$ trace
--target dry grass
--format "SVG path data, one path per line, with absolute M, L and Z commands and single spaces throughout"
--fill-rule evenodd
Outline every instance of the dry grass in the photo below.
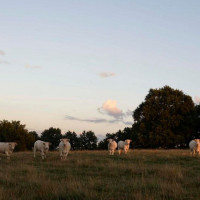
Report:
M 9 162 L 3 155 L 0 161 L 0 200 L 11 199 L 13 200 L 18 199 L 30 200 L 35 199 L 60 199 L 72 199 L 77 200 L 82 199 L 97 200 L 129 200 L 127 199 L 148 200 L 199 199 L 200 195 L 200 158 L 192 157 L 189 156 L 189 151 L 183 150 L 135 150 L 126 155 L 120 155 L 109 156 L 107 151 L 81 151 L 71 152 L 66 161 L 60 161 L 58 152 L 50 152 L 47 157 L 47 160 L 42 161 L 39 155 L 35 160 L 31 152 L 26 152 L 14 153 Z

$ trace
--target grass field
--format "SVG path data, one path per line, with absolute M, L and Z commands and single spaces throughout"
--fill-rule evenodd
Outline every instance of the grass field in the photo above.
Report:
M 47 160 L 42 161 L 40 155 L 34 160 L 32 152 L 26 152 L 14 153 L 9 161 L 5 156 L 1 155 L 0 166 L 0 199 L 3 200 L 25 199 L 23 200 L 40 199 L 64 199 L 74 199 L 109 200 L 122 200 L 133 199 L 157 200 L 164 199 L 168 200 L 179 199 L 200 199 L 200 158 L 194 157 L 190 157 L 188 150 L 131 150 L 128 155 L 120 155 L 109 156 L 107 151 L 80 151 L 70 152 L 66 161 L 60 161 L 58 152 L 48 152 Z

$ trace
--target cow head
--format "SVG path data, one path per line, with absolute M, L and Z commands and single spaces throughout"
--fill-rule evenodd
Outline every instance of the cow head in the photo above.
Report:
M 115 140 L 111 139 L 108 139 L 106 140 L 110 143 L 109 144 Z
M 125 139 L 125 144 L 129 145 L 132 140 L 128 139 L 126 141 Z
M 15 148 L 15 146 L 18 144 L 15 142 L 10 142 L 9 144 L 8 142 L 9 148 L 12 152 Z
M 43 142 L 43 146 L 45 151 L 48 151 L 49 149 L 49 145 L 51 145 L 51 143 L 49 142 Z
M 66 147 L 67 144 L 70 140 L 71 139 L 63 138 L 59 140 L 62 142 L 63 142 L 63 146 Z

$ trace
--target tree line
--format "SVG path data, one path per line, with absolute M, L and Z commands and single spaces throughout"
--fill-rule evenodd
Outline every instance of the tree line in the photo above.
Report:
M 0 142 L 8 142 L 16 141 L 19 145 L 15 148 L 22 151 L 27 150 L 31 150 L 35 141 L 39 139 L 53 143 L 49 149 L 55 149 L 58 145 L 61 138 L 69 138 L 73 150 L 84 150 L 107 149 L 107 139 L 113 138 L 118 142 L 119 140 L 132 139 L 131 147 L 136 148 L 185 148 L 191 139 L 200 138 L 200 104 L 195 104 L 190 96 L 185 94 L 180 90 L 172 88 L 168 86 L 164 86 L 163 88 L 157 89 L 150 89 L 149 92 L 142 103 L 133 111 L 133 116 L 134 122 L 132 127 L 127 127 L 114 133 L 107 133 L 104 139 L 98 143 L 97 137 L 93 131 L 83 131 L 79 136 L 77 133 L 69 131 L 62 135 L 60 129 L 51 127 L 45 130 L 39 135 L 34 131 L 28 131 L 25 126 L 18 121 L 10 121 L 4 120 L 0 121 Z
M 36 140 L 40 140 L 47 141 L 51 143 L 50 148 L 50 150 L 53 150 L 57 148 L 59 144 L 61 138 L 66 138 L 70 139 L 71 148 L 74 150 L 92 150 L 97 149 L 97 138 L 94 133 L 95 132 L 89 131 L 84 131 L 79 135 L 78 135 L 74 132 L 69 131 L 62 135 L 61 133 L 61 129 L 57 128 L 50 127 L 50 128 L 45 130 L 40 134 L 42 135 L 38 135 L 36 131 L 28 131 L 25 127 L 25 125 L 20 124 L 20 121 L 12 121 L 10 122 L 6 120 L 2 120 L 4 121 L 0 121 L 0 142 L 12 142 L 14 141 L 18 143 L 17 147 L 16 145 L 16 150 L 21 151 L 28 150 L 32 150 L 33 145 Z

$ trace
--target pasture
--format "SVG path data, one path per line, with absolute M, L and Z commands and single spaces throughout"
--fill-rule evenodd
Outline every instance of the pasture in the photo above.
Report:
M 46 160 L 42 161 L 39 152 L 34 160 L 32 152 L 21 152 L 12 154 L 11 160 L 6 160 L 5 156 L 1 154 L 0 167 L 0 200 L 11 199 L 35 200 L 56 199 L 77 200 L 81 199 L 92 200 L 144 200 L 157 200 L 200 199 L 200 157 L 189 157 L 189 150 L 131 150 L 127 156 L 123 154 L 119 156 L 116 151 L 114 156 L 109 156 L 107 151 L 71 151 L 66 161 L 61 161 L 57 152 L 49 152 Z

